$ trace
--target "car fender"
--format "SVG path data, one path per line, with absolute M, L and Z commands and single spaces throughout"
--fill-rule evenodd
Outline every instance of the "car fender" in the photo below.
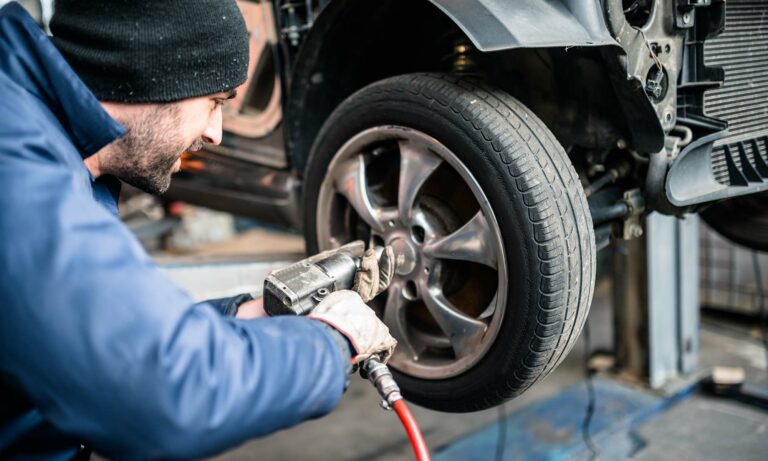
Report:
M 590 0 L 516 0 L 512 9 L 510 2 L 503 0 L 429 0 L 454 21 L 470 39 L 478 49 L 485 52 L 519 48 L 617 45 L 608 28 L 599 2 Z

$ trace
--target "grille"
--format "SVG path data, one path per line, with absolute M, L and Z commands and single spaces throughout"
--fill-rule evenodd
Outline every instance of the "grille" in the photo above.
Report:
M 723 87 L 706 91 L 704 98 L 704 110 L 708 116 L 728 121 L 730 135 L 718 141 L 712 155 L 712 166 L 715 177 L 720 183 L 732 185 L 746 185 L 747 181 L 755 181 L 768 177 L 761 174 L 768 157 L 768 146 L 765 141 L 768 134 L 768 0 L 729 0 L 726 4 L 725 31 L 720 35 L 705 42 L 704 49 L 705 64 L 710 67 L 720 67 L 724 69 L 725 79 Z M 752 178 L 752 173 L 759 174 L 757 178 Z

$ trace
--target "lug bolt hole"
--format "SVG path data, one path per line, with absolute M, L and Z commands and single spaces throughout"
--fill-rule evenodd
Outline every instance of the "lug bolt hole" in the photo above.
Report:
M 413 226 L 412 229 L 412 234 L 413 238 L 416 243 L 421 244 L 424 242 L 425 238 L 425 231 L 423 227 L 419 226 Z
M 418 298 L 418 293 L 416 285 L 413 281 L 408 281 L 405 285 L 403 290 L 403 294 L 406 299 L 410 300 L 414 300 Z

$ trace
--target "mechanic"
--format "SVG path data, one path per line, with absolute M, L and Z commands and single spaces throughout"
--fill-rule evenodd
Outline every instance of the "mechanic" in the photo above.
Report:
M 222 136 L 222 104 L 246 78 L 249 34 L 234 0 L 57 0 L 51 24 L 52 41 L 16 2 L 0 10 L 0 266 L 0 458 L 87 459 L 91 449 L 113 458 L 196 458 L 215 454 L 251 439 L 328 413 L 340 399 L 352 364 L 374 354 L 390 355 L 396 342 L 356 291 L 337 292 L 325 299 L 313 317 L 255 318 L 264 312 L 249 295 L 197 304 L 162 274 L 118 217 L 119 179 L 150 193 L 165 192 L 183 151 L 201 149 L 203 142 L 218 144 Z M 364 277 L 359 290 L 368 299 L 385 288 L 390 271 L 382 277 Z

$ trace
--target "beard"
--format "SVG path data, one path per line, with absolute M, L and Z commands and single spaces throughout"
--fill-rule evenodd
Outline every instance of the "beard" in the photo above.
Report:
M 112 144 L 111 154 L 103 165 L 103 169 L 123 181 L 145 192 L 155 195 L 160 195 L 167 191 L 170 185 L 175 163 L 184 152 L 199 150 L 204 146 L 201 138 L 187 146 L 178 132 L 180 125 L 180 110 L 175 104 L 171 103 L 147 110 L 140 116 L 118 121 L 127 128 L 127 133 Z

